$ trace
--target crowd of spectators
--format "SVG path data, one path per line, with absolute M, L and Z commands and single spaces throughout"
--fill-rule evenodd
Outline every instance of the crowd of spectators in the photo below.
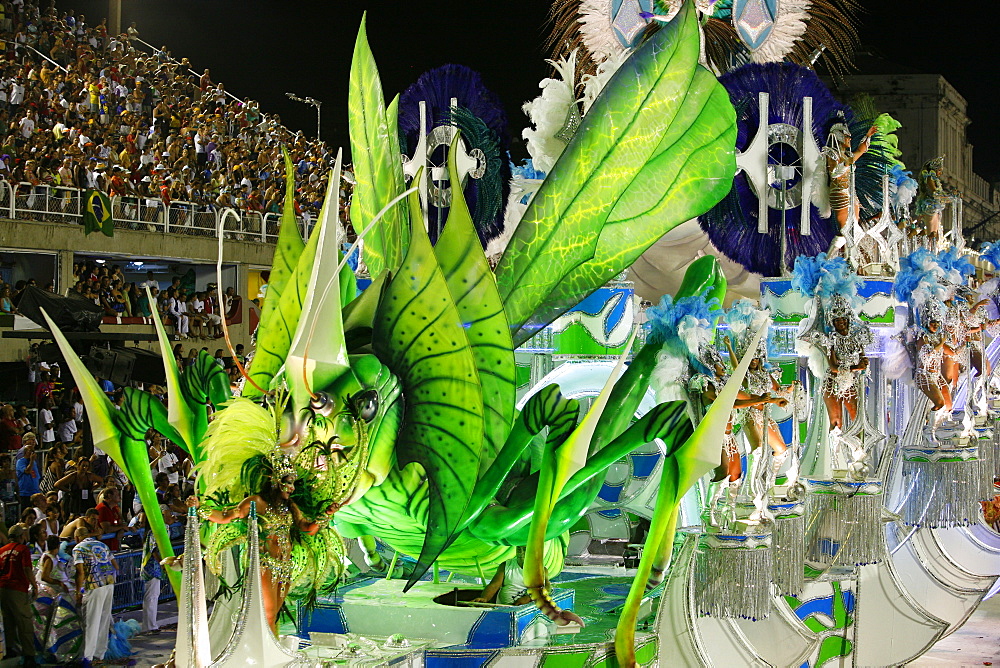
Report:
M 214 82 L 208 69 L 195 76 L 187 59 L 175 60 L 165 46 L 149 54 L 140 50 L 135 24 L 123 35 L 110 35 L 104 19 L 94 24 L 71 10 L 60 14 L 53 5 L 42 7 L 29 0 L 1 0 L 0 37 L 6 44 L 0 68 L 0 176 L 35 194 L 48 185 L 98 189 L 142 205 L 187 202 L 207 211 L 226 207 L 258 213 L 280 212 L 285 190 L 281 146 L 287 147 L 296 169 L 296 207 L 299 214 L 313 217 L 320 210 L 332 155 L 326 144 L 285 129 L 277 115 L 263 113 L 255 100 L 240 101 L 228 94 L 222 82 Z M 350 177 L 342 182 L 342 210 L 346 221 Z
M 139 283 L 128 282 L 120 266 L 88 262 L 73 265 L 74 283 L 66 295 L 89 300 L 104 310 L 105 315 L 121 317 L 150 317 L 155 307 L 164 323 L 173 326 L 175 339 L 199 338 L 205 339 L 222 337 L 221 321 L 223 316 L 229 317 L 240 308 L 239 297 L 231 286 L 223 291 L 221 306 L 215 284 L 209 284 L 204 291 L 185 288 L 180 276 L 174 276 L 166 287 L 150 272 L 146 272 L 146 280 Z M 146 290 L 147 286 L 154 301 L 150 302 Z
M 27 659 L 37 646 L 47 646 L 38 624 L 24 626 L 22 612 L 26 609 L 51 618 L 60 608 L 51 603 L 56 594 L 75 604 L 84 639 L 82 658 L 103 659 L 107 643 L 113 588 L 118 567 L 114 557 L 124 550 L 143 550 L 142 577 L 145 582 L 142 631 L 158 633 L 157 610 L 160 582 L 166 578 L 149 532 L 140 532 L 148 527 L 133 485 L 109 456 L 94 447 L 81 394 L 57 367 L 29 357 L 29 375 L 35 387 L 31 404 L 0 405 L 0 546 L 0 610 L 3 614 L 7 651 L 13 648 Z M 193 471 L 187 454 L 152 430 L 147 435 L 148 454 L 162 515 L 169 525 L 184 521 L 186 508 L 183 499 L 193 491 Z M 98 383 L 115 405 L 122 405 L 124 389 L 98 377 Z M 232 365 L 218 349 L 215 356 L 220 366 Z M 153 387 L 151 392 L 166 402 L 164 390 Z M 184 351 L 178 347 L 179 367 L 184 368 Z M 48 586 L 47 598 L 38 593 Z

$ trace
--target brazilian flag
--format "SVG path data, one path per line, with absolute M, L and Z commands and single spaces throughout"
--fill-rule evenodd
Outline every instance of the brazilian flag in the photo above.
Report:
M 85 232 L 88 236 L 91 232 L 100 231 L 108 237 L 113 237 L 114 231 L 111 202 L 107 195 L 95 189 L 89 189 L 85 191 L 84 199 L 83 222 Z

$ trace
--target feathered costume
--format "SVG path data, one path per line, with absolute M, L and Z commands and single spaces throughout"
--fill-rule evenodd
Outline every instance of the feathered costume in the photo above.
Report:
M 247 399 L 235 398 L 224 410 L 217 413 L 208 430 L 207 437 L 211 443 L 201 474 L 207 482 L 204 497 L 207 501 L 205 507 L 230 508 L 247 497 L 261 493 L 267 479 L 281 476 L 281 471 L 276 471 L 273 457 L 278 441 L 278 421 L 274 411 Z M 268 514 L 259 510 L 261 532 L 287 531 L 292 557 L 287 566 L 272 564 L 272 570 L 285 571 L 279 579 L 287 579 L 292 591 L 300 588 L 318 591 L 334 582 L 341 573 L 345 551 L 341 538 L 331 525 L 322 525 L 317 533 L 311 536 L 291 527 L 275 526 L 276 522 L 268 523 Z M 295 466 L 298 477 L 292 499 L 306 518 L 322 517 L 322 512 L 333 500 L 329 485 L 322 485 L 337 473 L 332 467 L 326 471 L 311 471 Z M 213 531 L 206 546 L 206 559 L 210 569 L 221 574 L 221 554 L 230 548 L 246 542 L 247 521 L 238 519 L 222 525 L 204 524 Z
M 811 299 L 807 316 L 800 324 L 797 339 L 797 352 L 808 357 L 811 373 L 821 381 L 824 394 L 845 398 L 856 392 L 857 373 L 850 368 L 857 365 L 866 347 L 874 341 L 870 327 L 857 316 L 864 301 L 857 294 L 861 281 L 843 257 L 828 258 L 824 252 L 815 257 L 801 256 L 796 259 L 792 280 L 792 287 Z M 839 318 L 847 318 L 849 322 L 846 334 L 837 333 L 832 321 Z M 832 348 L 839 363 L 836 374 L 829 364 L 829 352 Z
M 758 233 L 758 196 L 746 175 L 741 172 L 734 179 L 730 192 L 717 206 L 699 218 L 699 223 L 717 249 L 752 272 L 767 276 L 777 276 L 782 274 L 782 228 L 786 230 L 785 264 L 789 265 L 800 255 L 814 256 L 827 250 L 838 231 L 836 222 L 829 217 L 827 197 L 821 190 L 815 193 L 801 193 L 802 204 L 783 211 L 768 207 L 769 224 L 767 233 Z M 827 144 L 835 121 L 842 114 L 852 138 L 851 152 L 858 148 L 875 119 L 867 114 L 860 114 L 838 102 L 813 70 L 790 63 L 748 64 L 720 77 L 737 110 L 737 150 L 746 151 L 757 134 L 759 122 L 758 93 L 769 93 L 769 122 L 801 127 L 803 122 L 802 98 L 808 96 L 813 98 L 812 132 L 819 146 Z M 874 217 L 882 208 L 882 177 L 888 170 L 887 148 L 876 133 L 868 151 L 855 162 L 854 180 L 855 194 L 860 204 L 859 215 L 864 219 Z M 811 233 L 805 236 L 799 231 L 800 206 L 810 206 Z M 821 155 L 822 171 L 826 172 L 826 157 Z M 783 150 L 783 144 L 776 143 L 772 151 Z M 782 156 L 784 163 L 800 156 Z

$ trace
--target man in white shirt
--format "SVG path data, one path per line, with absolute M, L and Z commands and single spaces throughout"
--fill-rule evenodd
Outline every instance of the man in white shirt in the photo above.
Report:
M 51 409 L 49 400 L 45 400 L 38 412 L 38 427 L 41 434 L 41 444 L 43 449 L 49 448 L 55 441 L 55 420 Z
M 22 136 L 26 139 L 30 138 L 35 128 L 35 122 L 33 118 L 33 114 L 29 111 L 19 122 L 19 126 Z

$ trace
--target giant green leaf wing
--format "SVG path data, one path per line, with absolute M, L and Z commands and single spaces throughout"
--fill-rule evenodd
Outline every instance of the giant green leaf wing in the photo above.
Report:
M 453 539 L 471 497 L 479 469 L 483 443 L 483 400 L 476 361 L 466 339 L 463 322 L 420 220 L 412 224 L 410 246 L 402 264 L 382 295 L 374 325 L 373 346 L 375 353 L 400 380 L 405 399 L 405 412 L 397 443 L 397 461 L 400 468 L 412 462 L 420 463 L 426 473 L 429 489 L 428 522 L 422 550 L 407 586 L 412 586 Z M 419 206 L 410 206 L 411 214 L 419 211 Z
M 257 344 L 249 373 L 250 377 L 265 390 L 270 386 L 274 377 L 285 363 L 300 318 L 315 260 L 319 235 L 317 231 L 321 226 L 317 224 L 303 250 L 299 255 L 291 276 L 277 300 L 278 303 L 265 329 L 262 322 L 257 335 Z
M 514 418 L 515 372 L 513 348 L 508 325 L 492 271 L 484 255 L 457 177 L 456 150 L 461 137 L 456 133 L 449 154 L 449 171 L 453 198 L 444 231 L 433 248 L 464 327 L 464 331 L 477 365 L 484 406 L 486 452 L 479 469 L 486 469 L 506 440 Z
M 386 203 L 404 191 L 404 184 L 397 128 L 397 100 L 386 109 L 378 70 L 367 40 L 366 21 L 363 17 L 357 38 L 351 67 L 349 90 L 349 131 L 356 186 L 351 208 L 351 220 L 358 233 L 364 230 Z M 408 240 L 409 233 L 406 216 L 406 201 L 401 201 L 383 216 L 365 238 L 365 260 L 372 278 L 376 277 L 386 270 L 394 270 L 402 259 Z
M 687 2 L 676 19 L 648 39 L 616 72 L 532 201 L 496 270 L 498 283 L 516 344 L 524 343 L 536 331 L 629 266 L 649 246 L 675 226 L 707 210 L 728 192 L 735 169 L 735 113 L 723 86 L 699 64 L 699 30 L 694 9 Z
M 262 311 L 257 335 L 258 340 L 267 339 L 270 344 L 274 340 L 270 333 L 272 329 L 284 331 L 287 327 L 283 314 L 280 310 L 281 297 L 286 287 L 293 277 L 297 263 L 304 249 L 305 245 L 297 229 L 297 223 L 294 210 L 294 169 L 287 151 L 282 148 L 285 167 L 286 190 L 267 292 Z M 259 359 L 255 356 L 250 373 L 252 380 L 263 389 L 267 388 L 275 374 L 280 369 L 282 362 L 272 355 L 265 353 Z M 243 396 L 252 398 L 261 395 L 253 383 L 247 383 L 243 391 Z

